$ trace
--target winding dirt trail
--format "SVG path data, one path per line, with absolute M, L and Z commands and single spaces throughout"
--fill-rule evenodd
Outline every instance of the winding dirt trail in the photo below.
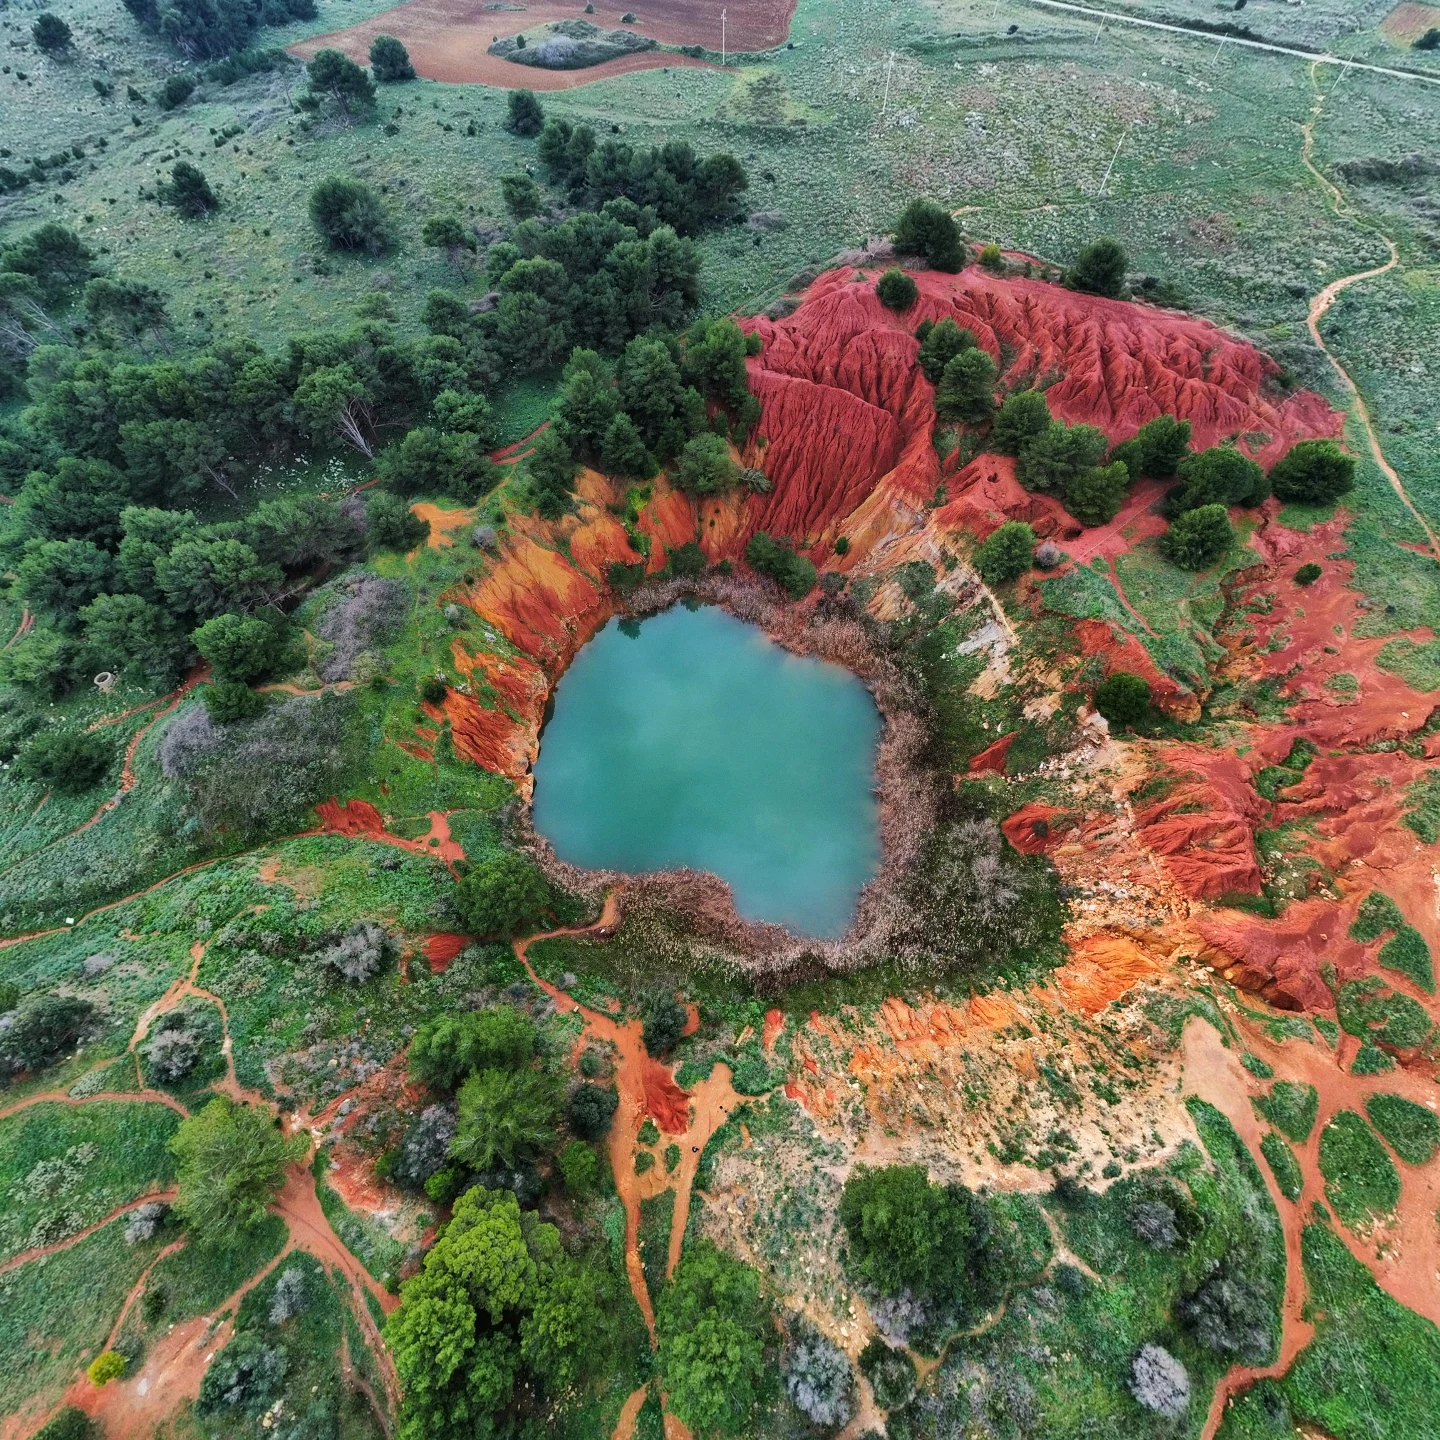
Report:
M 8 650 L 18 641 L 28 634 L 33 627 L 34 621 L 34 616 L 27 608 L 23 608 L 21 618 L 16 630 L 6 642 L 4 646 L 0 647 L 0 651 Z
M 104 1217 L 63 1239 L 49 1244 L 20 1252 L 0 1264 L 0 1276 L 31 1261 L 42 1258 L 70 1248 L 86 1239 L 116 1219 L 152 1201 L 172 1203 L 178 1193 L 174 1188 L 170 1188 L 146 1193 L 116 1207 Z
M 694 1181 L 706 1142 L 744 1099 L 733 1090 L 729 1068 L 719 1063 L 692 1092 L 679 1091 L 667 1067 L 652 1059 L 645 1050 L 640 1020 L 621 1021 L 585 1007 L 560 988 L 540 978 L 527 956 L 528 947 L 537 941 L 564 936 L 610 933 L 619 920 L 619 895 L 613 891 L 607 896 L 601 919 L 589 926 L 555 930 L 514 941 L 514 951 L 533 981 L 553 1000 L 561 1013 L 578 1012 L 585 1023 L 585 1031 L 613 1044 L 617 1052 L 616 1081 L 620 1102 L 606 1143 L 616 1186 L 626 1214 L 626 1267 L 631 1287 L 654 1343 L 654 1315 L 638 1247 L 641 1201 L 673 1188 L 675 1199 L 666 1268 L 667 1277 L 678 1262 L 689 1213 Z M 634 1173 L 633 1159 L 641 1126 L 648 1115 L 655 1120 L 664 1136 L 680 1146 L 681 1160 L 670 1175 L 658 1164 L 641 1176 Z
M 1327 345 L 1321 333 L 1319 322 L 1343 292 L 1356 284 L 1386 274 L 1399 264 L 1399 251 L 1395 241 L 1372 226 L 1365 226 L 1381 239 L 1389 252 L 1389 259 L 1382 265 L 1341 277 L 1323 288 L 1310 302 L 1306 323 L 1314 343 L 1325 355 L 1351 397 L 1355 412 L 1363 427 L 1372 458 L 1426 536 L 1431 557 L 1440 562 L 1440 538 L 1409 496 L 1399 475 L 1385 457 L 1367 406 L 1357 384 Z M 1311 62 L 1310 77 L 1318 92 L 1309 117 L 1302 126 L 1303 141 L 1300 156 L 1303 165 L 1324 189 L 1336 216 L 1364 224 L 1337 187 L 1313 161 L 1314 135 L 1326 98 L 1316 79 L 1317 63 Z

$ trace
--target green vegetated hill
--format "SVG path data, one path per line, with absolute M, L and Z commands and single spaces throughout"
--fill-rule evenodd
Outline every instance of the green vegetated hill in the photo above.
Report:
M 580 459 L 634 481 L 636 499 L 660 462 L 697 487 L 763 483 L 716 455 L 756 423 L 729 312 L 753 313 L 804 284 L 837 251 L 888 230 L 916 194 L 958 213 L 964 231 L 1069 268 L 1096 236 L 1122 236 L 1136 291 L 1250 336 L 1290 377 L 1344 400 L 1326 359 L 1309 343 L 1308 298 L 1333 279 L 1386 262 L 1390 236 L 1399 260 L 1385 275 L 1347 290 L 1322 322 L 1335 357 L 1357 378 L 1389 458 L 1431 525 L 1440 524 L 1439 125 L 1430 91 L 1354 71 L 1002 1 L 876 8 L 801 0 L 790 45 L 733 69 L 653 69 L 542 98 L 550 129 L 501 91 L 368 76 L 332 63 L 312 75 L 277 48 L 381 8 L 358 0 L 244 11 L 231 34 L 211 33 L 221 10 L 66 1 L 0 14 L 0 1411 L 42 1419 L 82 1370 L 134 1378 L 173 1326 L 233 1316 L 177 1434 L 610 1434 L 626 1399 L 654 1381 L 634 1432 L 658 1435 L 661 1389 L 696 1435 L 831 1434 L 855 1413 L 862 1375 L 894 1435 L 1197 1434 L 1214 1384 L 1229 1366 L 1276 1354 L 1284 1249 L 1256 1159 L 1216 1111 L 1192 1105 L 1193 1140 L 1095 1175 L 1066 1123 L 1035 1134 L 1017 1120 L 1003 1161 L 1053 1171 L 1040 1198 L 969 1189 L 909 1164 L 875 1171 L 852 1186 L 790 1103 L 754 1099 L 705 1153 L 710 1170 L 733 1150 L 781 1142 L 808 1152 L 830 1206 L 804 1216 L 830 1240 L 835 1296 L 854 1293 L 886 1321 L 853 1357 L 713 1237 L 697 1195 L 680 1263 L 668 1276 L 666 1247 L 677 1219 L 666 1188 L 639 1208 L 645 1296 L 654 1301 L 654 1353 L 630 1285 L 622 1191 L 650 1172 L 685 1172 L 670 1137 L 640 1135 L 632 1175 L 615 1176 L 604 1142 L 616 1108 L 616 1054 L 556 1011 L 504 942 L 542 926 L 593 919 L 584 902 L 554 890 L 512 842 L 514 786 L 456 756 L 446 694 L 462 683 L 489 709 L 509 703 L 455 649 L 513 659 L 513 648 L 472 610 L 448 602 L 527 514 L 565 514 Z M 938 994 L 1024 982 L 1049 973 L 1069 899 L 1053 866 L 1000 848 L 995 823 L 1027 801 L 1063 806 L 1070 792 L 1038 768 L 1074 743 L 1073 707 L 1045 709 L 1050 664 L 1088 696 L 1101 678 L 1067 651 L 1066 616 L 1114 618 L 1166 669 L 1202 676 L 1222 655 L 1208 627 L 1249 550 L 1222 545 L 1197 571 L 1148 545 L 1114 569 L 1073 570 L 1013 652 L 1013 685 L 986 690 L 988 612 L 955 608 L 927 565 L 896 577 L 909 606 L 885 637 L 902 654 L 930 715 L 933 765 L 960 774 L 1000 734 L 1016 735 L 1002 776 L 964 785 L 923 857 L 909 901 Z M 546 942 L 536 970 L 599 1007 L 644 1019 L 645 1044 L 691 1084 L 729 1066 L 737 1091 L 772 1092 L 792 1050 L 759 1040 L 777 1003 L 788 1016 L 844 1013 L 858 1030 L 888 995 L 912 993 L 898 962 L 762 994 L 662 914 L 612 940 Z M 1281 1436 L 1315 1422 L 1340 1440 L 1402 1440 L 1434 1414 L 1435 1328 L 1391 1300 L 1358 1269 L 1327 1218 L 1304 1232 L 1317 1335 L 1290 1372 L 1227 1414 L 1224 1435 Z M 1440 595 L 1422 533 L 1350 428 L 1359 459 L 1345 551 L 1354 562 L 1367 636 L 1430 623 Z M 1322 1127 L 1318 1150 L 1336 1219 L 1360 1230 L 1391 1210 L 1410 1167 L 1433 1162 L 1427 1117 L 1393 1095 Z M 1401 47 L 1332 4 L 1253 19 L 1254 34 L 1434 71 L 1433 53 Z M 339 1252 L 282 1254 L 289 1221 L 264 1212 L 282 1183 L 315 1183 L 333 1230 L 379 1285 L 404 1299 L 388 1322 L 364 1282 L 335 1268 Z M 407 1071 L 426 1102 L 385 1092 L 313 1165 L 270 1124 L 269 1107 L 309 1116 Z M 408 850 L 314 829 L 315 806 L 335 796 L 376 805 Z M 353 1210 L 328 1155 L 396 1187 L 399 1219 Z M 407 502 L 472 508 L 456 544 L 430 548 Z M 1315 1121 L 1297 1087 L 1274 1088 L 1263 1114 L 1301 1146 Z M 975 561 L 1016 617 L 1012 534 Z M 1097 1064 L 1084 1105 L 1120 1106 L 1142 1082 Z M 1170 736 L 1143 696 L 1112 694 L 1115 722 Z M 750 558 L 802 594 L 815 582 L 780 546 Z M 1283 1195 L 1300 1195 L 1301 1177 L 1285 1141 L 1265 1150 Z M 1038 1083 L 1076 1123 L 1083 1093 L 1059 1069 Z M 584 126 L 613 150 L 593 177 L 570 146 Z M 449 963 L 426 963 L 433 934 L 484 936 Z M 1313 164 L 1343 188 L 1339 205 L 1301 160 L 1301 125 L 1313 123 Z M 467 860 L 454 870 L 429 842 L 436 812 Z M 486 457 L 557 419 L 520 465 Z M 683 1040 L 677 962 L 702 1030 Z M 1401 1386 L 1379 1359 L 1396 1347 L 1414 1359 Z M 1425 655 L 1396 653 L 1407 675 L 1434 678 Z M 50 1436 L 85 1433 L 86 1421 L 62 1410 Z M 1392 997 L 1417 1044 L 1422 1007 Z M 1429 962 L 1391 966 L 1423 986 Z M 685 576 L 695 556 L 676 552 L 666 574 Z

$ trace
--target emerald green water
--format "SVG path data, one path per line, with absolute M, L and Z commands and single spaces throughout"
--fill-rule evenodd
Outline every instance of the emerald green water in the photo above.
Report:
M 862 886 L 875 875 L 880 858 L 874 764 L 881 719 L 862 682 L 842 667 L 789 653 L 721 608 L 675 608 L 624 629 L 613 619 L 579 654 L 559 683 L 535 768 L 533 822 L 563 860 L 585 867 L 638 873 L 682 867 L 711 871 L 730 884 L 743 917 L 785 924 L 798 933 L 825 939 L 844 933 Z

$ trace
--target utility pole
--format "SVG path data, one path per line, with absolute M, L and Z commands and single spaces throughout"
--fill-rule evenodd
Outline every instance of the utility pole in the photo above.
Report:
M 726 64 L 726 9 L 722 8 L 722 13 L 721 17 L 722 25 L 722 67 Z
M 1116 161 L 1126 135 L 1122 134 L 1113 154 L 1102 181 L 1097 198 L 1103 197 Z
M 1212 59 L 1211 64 L 1211 68 L 1216 64 L 1225 45 L 1230 37 L 1227 35 L 1222 38 Z
M 892 49 L 889 56 L 884 94 L 882 105 L 882 121 L 885 117 L 888 109 L 888 96 L 895 60 L 895 53 Z
M 1348 57 L 1341 69 L 1340 75 L 1332 89 L 1331 94 L 1339 87 L 1354 62 Z

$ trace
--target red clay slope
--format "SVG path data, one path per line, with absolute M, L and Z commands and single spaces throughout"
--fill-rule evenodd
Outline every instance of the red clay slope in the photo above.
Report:
M 783 319 L 745 322 L 763 336 L 763 353 L 750 362 L 752 386 L 763 407 L 759 431 L 770 440 L 763 460 L 773 490 L 748 502 L 747 533 L 761 528 L 827 547 L 850 515 L 875 491 L 912 508 L 931 498 L 942 473 L 932 444 L 934 391 L 916 367 L 914 329 L 924 319 L 955 318 L 1003 366 L 1002 389 L 1049 381 L 1046 397 L 1057 419 L 1094 424 L 1118 442 L 1162 412 L 1189 419 L 1198 448 L 1232 437 L 1268 466 L 1300 438 L 1339 434 L 1340 416 L 1312 391 L 1281 396 L 1273 383 L 1279 368 L 1261 352 L 1202 320 L 1142 305 L 1075 294 L 1049 282 L 1000 277 L 973 265 L 957 275 L 916 272 L 921 298 L 902 316 L 885 309 L 874 294 L 875 270 L 835 269 L 814 282 L 797 312 Z

